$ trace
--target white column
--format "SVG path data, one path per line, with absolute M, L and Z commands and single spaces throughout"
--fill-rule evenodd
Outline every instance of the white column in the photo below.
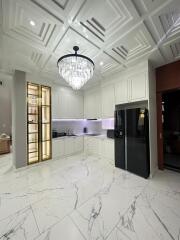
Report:
M 13 153 L 13 161 L 16 168 L 19 168 L 27 165 L 27 115 L 26 90 L 26 76 L 25 72 L 15 70 L 14 79 L 13 77 L 12 96 L 12 133 Z

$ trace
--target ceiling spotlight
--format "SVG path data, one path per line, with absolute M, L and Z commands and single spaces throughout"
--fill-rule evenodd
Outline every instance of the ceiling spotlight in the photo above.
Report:
M 104 64 L 101 60 L 100 65 L 100 66 L 104 66 L 102 65 Z
M 33 27 L 34 26 L 36 25 L 34 21 L 32 20 L 31 19 L 30 23 Z

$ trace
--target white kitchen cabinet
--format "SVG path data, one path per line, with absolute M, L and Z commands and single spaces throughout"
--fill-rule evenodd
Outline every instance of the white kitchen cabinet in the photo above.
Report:
M 101 98 L 100 91 L 98 90 L 92 90 L 94 91 L 86 92 L 85 91 L 84 98 L 84 117 L 87 118 L 101 118 Z
M 90 155 L 97 156 L 95 157 L 100 157 L 105 160 L 109 162 L 110 164 L 114 165 L 114 140 L 106 138 L 90 137 L 85 137 L 84 140 L 84 150 L 85 154 Z
M 84 152 L 88 155 L 90 155 L 99 156 L 100 150 L 100 139 L 96 138 L 97 137 L 93 137 L 87 136 L 89 137 L 84 137 Z
M 102 87 L 102 117 L 105 118 L 109 118 L 114 116 L 115 104 L 115 98 L 114 85 L 110 85 Z
M 90 137 L 84 137 L 84 150 L 87 155 L 92 155 L 93 150 L 91 149 L 93 148 L 92 145 L 92 138 Z
M 84 114 L 84 110 L 83 95 L 80 93 L 78 93 L 67 88 L 59 87 L 58 88 L 57 86 L 52 88 L 52 118 L 55 119 L 78 118 L 83 118 Z
M 115 100 L 116 104 L 120 104 L 127 103 L 129 101 L 128 96 L 128 80 L 125 78 L 121 78 L 123 79 L 119 80 L 119 82 L 115 84 Z
M 114 165 L 114 140 L 112 139 L 104 138 L 106 139 L 102 139 L 101 144 L 101 157 L 107 160 L 113 165 Z
M 58 107 L 59 105 L 59 91 L 57 89 L 53 88 L 52 89 L 52 118 L 55 119 L 59 119 L 60 117 L 60 111 Z
M 71 155 L 75 152 L 74 145 L 74 137 L 66 137 L 65 140 L 65 155 Z
M 61 157 L 65 155 L 65 143 L 64 139 L 53 139 L 52 144 L 52 157 L 54 158 Z
M 84 144 L 83 137 L 75 137 L 74 140 L 74 152 L 79 153 L 77 152 L 82 152 L 83 150 Z
M 125 77 L 118 81 L 115 85 L 115 100 L 116 104 L 121 104 L 130 102 L 134 102 L 138 101 L 147 100 L 147 93 L 148 91 L 147 86 L 148 88 L 147 79 L 147 73 L 145 72 L 141 72 L 139 73 L 133 74 L 129 77 Z
M 145 72 L 140 72 L 142 73 L 138 73 L 129 78 L 129 101 L 132 102 L 137 101 L 146 100 L 148 96 L 147 95 L 147 73 Z
M 87 118 L 91 118 L 91 117 L 93 114 L 93 106 L 91 102 L 92 100 L 92 98 L 91 94 L 86 94 L 84 97 L 84 117 Z
M 78 153 L 83 152 L 84 145 L 84 141 L 83 136 L 81 138 L 81 136 L 76 137 L 72 136 L 74 137 L 64 137 L 56 139 L 53 139 L 52 144 L 52 154 L 53 158 L 68 156 Z

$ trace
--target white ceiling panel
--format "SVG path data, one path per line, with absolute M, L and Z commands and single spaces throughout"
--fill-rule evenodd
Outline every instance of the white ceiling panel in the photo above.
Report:
M 55 19 L 50 16 L 45 14 L 38 8 L 26 1 L 18 0 L 14 1 L 10 0 L 3 0 L 2 3 L 4 15 L 3 13 L 3 31 L 11 37 L 24 42 L 42 49 L 48 47 L 55 40 L 62 28 L 63 24 L 59 22 Z M 32 27 L 29 23 L 31 20 L 36 25 Z
M 14 70 L 15 68 L 46 75 L 54 81 L 65 83 L 58 76 L 57 60 L 64 54 L 73 53 L 73 46 L 78 45 L 80 49 L 79 53 L 86 55 L 95 61 L 95 71 L 94 78 L 89 82 L 87 86 L 95 85 L 97 80 L 122 70 L 145 59 L 149 59 L 153 62 L 154 66 L 159 66 L 179 59 L 180 43 L 180 0 L 0 0 L 0 49 L 1 53 L 0 60 L 0 67 Z
M 97 57 L 96 57 L 95 61 L 95 65 L 97 73 L 103 76 L 108 76 L 106 75 L 111 74 L 115 72 L 123 70 L 123 68 L 122 64 L 105 52 L 103 52 Z
M 61 56 L 65 54 L 74 53 L 73 46 L 79 46 L 79 53 L 82 54 L 86 55 L 94 59 L 99 52 L 99 48 L 87 39 L 71 28 L 69 28 L 62 39 L 61 40 L 58 45 L 54 52 L 54 54 L 60 57 Z
M 68 22 L 72 22 L 84 4 L 85 4 L 86 0 L 29 0 L 32 2 L 38 7 L 39 7 L 44 11 L 54 17 L 58 20 L 64 23 Z
M 114 43 L 108 50 L 108 53 L 116 59 L 121 62 L 125 65 L 133 61 L 138 60 L 146 54 L 151 51 L 155 45 L 155 44 L 149 33 L 145 27 L 144 24 L 142 24 L 136 28 L 123 38 Z
M 171 37 L 172 39 L 180 34 L 180 2 L 179 0 L 175 0 L 169 4 L 165 7 L 161 9 L 159 10 L 161 11 L 156 11 L 151 17 L 154 27 L 159 35 L 159 41 L 160 43 L 170 39 Z
M 158 9 L 160 9 L 164 7 L 166 5 L 173 1 L 174 0 L 140 0 L 146 12 L 150 12 L 155 11 Z
M 175 61 L 180 59 L 180 37 L 178 38 L 173 41 L 165 42 L 167 43 L 163 44 L 161 48 L 166 58 L 171 62 L 171 61 Z
M 93 0 L 91 1 L 86 1 L 82 9 L 77 16 L 74 22 L 74 25 L 77 29 L 80 32 L 84 35 L 90 38 L 93 42 L 99 46 L 106 45 L 108 40 L 112 40 L 117 32 L 122 32 L 140 19 L 131 1 L 127 0 L 126 1 L 120 0 L 99 0 L 97 1 Z

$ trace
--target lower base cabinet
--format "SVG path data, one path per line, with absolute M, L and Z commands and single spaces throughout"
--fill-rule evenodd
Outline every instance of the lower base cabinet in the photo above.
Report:
M 67 137 L 63 138 L 53 139 L 52 144 L 52 154 L 53 158 L 63 157 L 72 155 L 78 153 L 83 152 L 83 145 L 84 145 L 83 141 L 83 137 Z
M 84 151 L 86 155 L 98 156 L 99 157 L 103 158 L 109 162 L 113 164 L 114 164 L 114 140 L 112 139 L 104 138 L 88 137 L 84 137 Z
M 101 157 L 108 160 L 108 161 L 114 165 L 115 158 L 114 157 L 114 140 L 112 139 L 102 139 L 101 142 Z
M 84 148 L 84 141 L 83 137 L 79 137 L 75 138 L 74 146 L 74 150 L 76 153 L 81 152 L 83 152 Z
M 65 155 L 65 139 L 54 139 L 52 142 L 52 157 L 54 158 L 61 157 Z
M 84 152 L 88 155 L 93 155 L 98 156 L 100 152 L 100 141 L 99 141 L 100 139 L 93 137 L 84 137 Z
M 71 155 L 74 153 L 74 149 L 75 139 L 74 137 L 67 137 L 63 140 L 65 140 L 65 154 L 66 156 Z
M 53 139 L 52 146 L 52 154 L 53 158 L 63 157 L 72 155 L 78 153 L 84 152 L 86 155 L 97 156 L 95 157 L 100 157 L 105 160 L 107 160 L 110 164 L 114 165 L 114 139 L 102 138 L 88 136 L 84 136 L 86 137 L 80 136 L 82 137 L 67 137 L 55 139 Z

